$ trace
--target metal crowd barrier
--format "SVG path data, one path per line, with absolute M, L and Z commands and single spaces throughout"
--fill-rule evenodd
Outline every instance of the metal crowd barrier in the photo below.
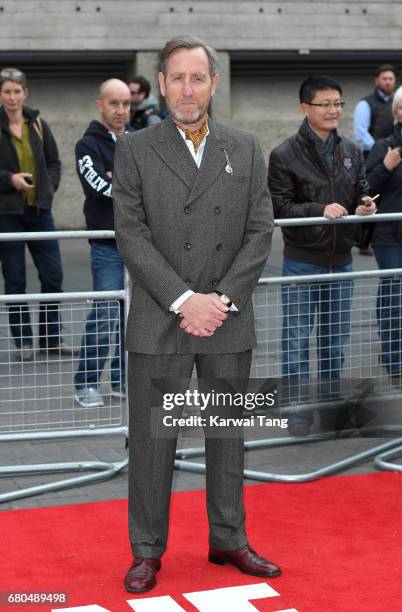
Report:
M 58 294 L 32 294 L 0 296 L 0 363 L 0 442 L 65 439 L 86 436 L 127 435 L 128 427 L 127 403 L 112 396 L 109 389 L 110 363 L 105 368 L 101 385 L 104 407 L 82 409 L 74 400 L 74 377 L 78 362 L 78 354 L 67 358 L 59 354 L 45 355 L 35 350 L 33 362 L 15 361 L 15 347 L 8 331 L 7 304 L 22 302 L 30 304 L 31 315 L 37 316 L 43 302 L 60 302 L 60 311 L 63 322 L 63 337 L 72 346 L 79 348 L 86 316 L 94 300 L 123 301 L 125 322 L 127 318 L 129 299 L 129 283 L 127 273 L 124 290 L 109 292 L 77 292 Z M 344 337 L 343 350 L 342 378 L 372 380 L 384 400 L 399 401 L 400 389 L 395 388 L 378 359 L 381 352 L 377 331 L 376 304 L 377 285 L 383 279 L 394 279 L 399 296 L 402 269 L 298 277 L 261 278 L 255 292 L 254 299 L 258 345 L 253 357 L 252 376 L 259 378 L 280 378 L 283 365 L 282 334 L 282 295 L 284 287 L 292 287 L 298 296 L 301 287 L 315 283 L 346 286 L 350 295 L 351 328 L 349 334 L 346 328 L 339 334 Z M 18 490 L 0 495 L 0 503 L 32 495 L 88 483 L 111 477 L 127 466 L 127 460 L 117 462 L 70 462 L 0 467 L 0 477 L 22 474 L 55 473 L 70 471 L 96 471 L 94 473 Z M 331 474 L 374 457 L 376 467 L 402 472 L 402 466 L 387 460 L 402 455 L 402 437 L 382 444 L 346 459 L 305 474 L 278 474 L 246 470 L 244 476 L 254 480 L 288 482 L 303 482 Z M 113 238 L 114 232 L 79 232 L 0 234 L 0 240 L 25 240 L 91 238 Z M 402 220 L 402 213 L 366 217 L 351 216 L 334 221 L 321 218 L 276 220 L 276 226 L 364 222 Z M 324 441 L 333 438 L 332 434 L 318 433 L 301 438 L 283 437 L 244 442 L 246 450 Z M 205 454 L 203 447 L 177 450 L 175 468 L 194 472 L 205 473 L 205 465 L 188 460 Z M 317 380 L 317 337 L 312 335 L 309 360 L 311 381 Z M 298 410 L 298 406 L 282 407 L 284 415 Z M 333 302 L 330 288 L 323 302 Z M 300 408 L 317 409 L 314 398 L 311 404 Z M 339 313 L 344 311 L 341 298 Z M 118 318 L 110 323 L 118 325 Z
M 316 318 L 313 332 L 310 337 L 308 359 L 309 385 L 296 384 L 296 396 L 279 409 L 280 416 L 287 417 L 310 411 L 319 416 L 330 412 L 333 402 L 317 397 L 322 377 L 329 376 L 331 367 L 317 359 L 317 347 L 327 342 L 330 351 L 334 331 L 325 326 L 325 314 L 329 311 L 338 318 L 339 328 L 336 334 L 342 347 L 341 381 L 343 387 L 349 388 L 349 402 L 355 405 L 362 399 L 366 408 L 372 409 L 377 403 L 399 406 L 402 398 L 402 375 L 399 380 L 391 378 L 382 362 L 383 351 L 378 332 L 377 307 L 377 294 L 379 285 L 384 299 L 392 300 L 392 307 L 382 315 L 383 321 L 402 342 L 402 269 L 390 269 L 336 274 L 266 278 L 261 278 L 254 293 L 254 305 L 258 346 L 254 352 L 251 376 L 257 378 L 282 380 L 284 369 L 291 369 L 289 358 L 290 351 L 284 350 L 283 338 L 284 324 L 283 300 L 294 305 L 293 313 L 287 317 L 289 334 L 299 348 L 304 340 L 298 329 L 299 321 L 307 322 L 309 314 L 302 311 L 306 303 L 320 311 L 324 318 L 321 328 Z M 302 474 L 283 474 L 244 470 L 244 476 L 249 479 L 267 482 L 305 482 L 336 473 L 372 458 L 378 468 L 402 472 L 402 465 L 388 461 L 402 456 L 402 438 L 396 438 L 344 459 Z M 245 441 L 246 451 L 328 441 L 344 436 L 360 435 L 356 429 L 346 427 L 341 433 L 334 431 L 327 432 L 318 428 L 318 432 L 300 437 L 282 437 Z M 332 221 L 322 217 L 275 220 L 276 227 L 318 224 L 335 224 L 392 221 L 402 221 L 402 212 L 365 217 L 351 216 Z M 176 468 L 205 474 L 205 464 L 189 460 L 204 455 L 203 447 L 178 450 Z M 398 435 L 402 428 L 398 425 L 365 427 L 365 435 L 390 434 Z M 345 316 L 350 311 L 350 324 Z
M 125 320 L 128 312 L 129 284 L 126 274 L 124 291 L 97 292 L 93 291 L 45 294 L 0 295 L 0 442 L 72 439 L 80 437 L 114 435 L 127 437 L 128 429 L 127 404 L 126 399 L 113 395 L 110 387 L 111 361 L 107 359 L 101 379 L 100 390 L 104 406 L 82 408 L 74 399 L 75 392 L 74 377 L 77 370 L 86 317 L 95 303 L 107 304 L 106 310 L 114 313 L 106 321 L 111 330 L 119 328 L 120 316 L 120 302 L 123 301 Z M 72 472 L 96 472 L 10 492 L 0 495 L 0 503 L 38 494 L 89 483 L 112 477 L 127 466 L 128 460 L 115 462 L 87 461 L 5 466 L 0 467 L 0 477 L 33 474 Z M 71 356 L 62 355 L 59 350 L 40 350 L 39 339 L 36 330 L 40 311 L 47 317 L 46 304 L 52 304 L 51 308 L 58 308 L 62 325 L 62 336 L 66 344 L 76 349 Z M 13 310 L 18 309 L 18 302 L 29 306 L 20 306 L 21 310 L 29 308 L 33 332 L 33 360 L 18 360 L 16 347 L 9 328 L 8 305 L 13 303 Z M 59 231 L 31 233 L 0 233 L 0 240 L 7 241 L 90 238 L 114 238 L 114 231 Z M 112 343 L 109 353 L 113 353 L 115 347 Z

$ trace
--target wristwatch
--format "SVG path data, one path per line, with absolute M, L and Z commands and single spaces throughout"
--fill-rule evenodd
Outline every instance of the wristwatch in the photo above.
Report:
M 230 308 L 232 306 L 232 302 L 230 298 L 226 295 L 220 292 L 215 291 L 219 295 L 219 299 L 222 303 Z

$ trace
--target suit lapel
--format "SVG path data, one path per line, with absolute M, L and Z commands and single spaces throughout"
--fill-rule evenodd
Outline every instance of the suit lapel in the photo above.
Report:
M 187 204 L 200 197 L 203 193 L 217 178 L 222 172 L 227 163 L 226 161 L 225 152 L 229 155 L 234 145 L 233 141 L 226 135 L 225 130 L 217 127 L 211 119 L 209 122 L 209 134 L 207 137 L 201 164 L 190 194 L 188 199 Z
M 158 136 L 151 144 L 151 145 L 162 160 L 190 189 L 192 189 L 198 173 L 198 168 L 192 156 L 171 118 L 169 116 L 161 125 Z

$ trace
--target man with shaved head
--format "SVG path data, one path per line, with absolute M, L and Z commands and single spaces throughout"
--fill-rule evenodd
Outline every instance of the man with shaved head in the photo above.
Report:
M 96 105 L 100 118 L 91 122 L 82 138 L 78 142 L 75 149 L 77 172 L 83 188 L 85 197 L 84 210 L 88 230 L 114 230 L 112 191 L 112 180 L 115 146 L 118 136 L 126 132 L 129 119 L 131 101 L 129 87 L 120 79 L 110 79 L 101 84 Z M 119 309 L 115 302 L 96 301 L 87 318 L 80 353 L 78 370 L 75 376 L 76 402 L 85 408 L 100 407 L 104 404 L 99 387 L 101 375 L 109 352 L 112 336 L 116 334 L 116 349 L 111 362 L 111 384 L 110 395 L 124 399 L 125 393 L 123 334 L 123 307 L 120 303 L 120 320 L 118 324 Z M 124 267 L 114 239 L 91 240 L 91 265 L 94 291 L 107 291 L 124 289 Z

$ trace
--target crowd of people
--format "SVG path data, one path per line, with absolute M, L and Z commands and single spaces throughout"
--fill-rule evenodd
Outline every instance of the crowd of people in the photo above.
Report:
M 0 70 L 0 232 L 42 232 L 55 230 L 51 208 L 54 195 L 60 183 L 61 167 L 56 141 L 46 121 L 25 104 L 29 92 L 25 74 L 15 67 Z M 137 76 L 127 84 L 117 79 L 111 79 L 101 85 L 96 103 L 99 119 L 91 122 L 75 149 L 77 173 L 84 192 L 84 211 L 87 227 L 91 230 L 114 230 L 112 195 L 112 176 L 115 145 L 117 137 L 124 132 L 142 129 L 160 122 L 162 117 L 155 99 L 150 92 L 150 82 L 142 76 Z M 103 400 L 99 390 L 100 379 L 115 335 L 116 348 L 111 363 L 111 396 L 125 397 L 125 353 L 123 347 L 124 327 L 123 304 L 117 317 L 117 307 L 106 301 L 95 301 L 86 321 L 80 351 L 77 371 L 75 375 L 76 401 L 85 408 L 103 406 Z M 27 245 L 38 273 L 42 293 L 61 293 L 63 273 L 58 241 L 54 240 L 0 241 L 0 256 L 6 294 L 21 295 L 26 291 L 25 249 Z M 114 239 L 95 239 L 90 244 L 93 291 L 118 290 L 124 288 L 124 267 Z M 77 349 L 67 345 L 63 338 L 59 302 L 44 302 L 39 306 L 39 349 L 42 353 L 66 356 L 78 355 Z M 16 347 L 15 356 L 17 361 L 31 361 L 34 357 L 35 344 L 28 303 L 8 303 L 10 331 Z
M 268 182 L 276 218 L 322 216 L 333 219 L 349 214 L 372 214 L 377 208 L 368 195 L 381 194 L 377 205 L 380 212 L 399 212 L 402 172 L 402 87 L 395 92 L 398 71 L 390 64 L 379 66 L 374 78 L 375 90 L 357 103 L 354 116 L 355 144 L 340 134 L 337 129 L 343 106 L 341 86 L 331 78 L 320 76 L 307 78 L 300 87 L 300 105 L 304 119 L 299 131 L 273 150 L 269 159 Z M 53 231 L 54 225 L 51 209 L 53 197 L 59 185 L 61 165 L 55 140 L 47 122 L 25 104 L 28 93 L 26 77 L 18 68 L 3 68 L 0 73 L 0 232 Z M 126 83 L 118 79 L 110 79 L 101 85 L 96 103 L 99 118 L 92 121 L 75 147 L 76 169 L 84 194 L 84 213 L 88 230 L 114 230 L 112 183 L 116 141 L 121 134 L 157 125 L 165 118 L 145 76 L 135 76 Z M 318 377 L 323 380 L 340 378 L 344 359 L 343 350 L 350 336 L 350 317 L 352 282 L 347 280 L 323 284 L 284 285 L 282 289 L 283 320 L 282 333 L 282 370 L 286 398 L 309 401 L 310 337 L 315 324 L 317 329 Z M 355 231 L 351 225 L 333 226 L 313 225 L 283 229 L 284 247 L 283 276 L 352 271 L 351 250 L 362 227 L 372 246 L 379 268 L 402 268 L 402 222 L 361 225 Z M 85 323 L 75 380 L 76 402 L 86 408 L 104 405 L 99 382 L 112 344 L 116 347 L 111 360 L 111 394 L 121 398 L 126 395 L 123 308 L 101 300 L 95 301 Z M 54 240 L 0 242 L 0 255 L 6 295 L 25 294 L 25 243 L 32 255 L 43 293 L 61 293 L 63 274 L 58 242 Z M 396 279 L 382 279 L 378 288 L 377 311 L 381 348 L 381 361 L 392 377 L 402 375 L 401 306 L 401 286 Z M 124 285 L 124 264 L 114 239 L 92 239 L 90 245 L 93 291 L 120 290 Z M 41 302 L 39 312 L 39 351 L 75 355 L 78 351 L 63 340 L 59 302 Z M 8 307 L 10 331 L 16 346 L 15 358 L 20 361 L 33 360 L 34 338 L 28 304 L 9 302 Z M 290 429 L 296 434 L 308 432 L 312 418 L 310 412 L 291 417 Z

